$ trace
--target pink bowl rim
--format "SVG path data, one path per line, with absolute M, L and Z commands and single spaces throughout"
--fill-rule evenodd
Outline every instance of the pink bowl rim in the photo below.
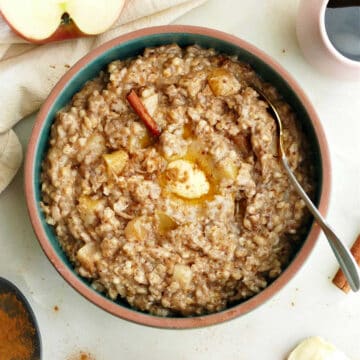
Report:
M 285 80 L 301 101 L 311 119 L 319 145 L 322 162 L 323 180 L 319 206 L 320 212 L 325 215 L 328 207 L 330 192 L 331 177 L 329 151 L 324 131 L 319 118 L 313 106 L 304 92 L 292 76 L 279 64 L 261 50 L 241 39 L 221 31 L 202 27 L 182 25 L 166 25 L 141 29 L 118 37 L 109 41 L 90 52 L 82 58 L 60 79 L 51 92 L 38 113 L 28 145 L 25 164 L 25 194 L 28 211 L 33 228 L 44 252 L 59 274 L 78 292 L 97 306 L 118 317 L 136 323 L 153 327 L 173 329 L 197 328 L 221 323 L 247 313 L 264 303 L 283 288 L 295 275 L 308 257 L 314 247 L 320 231 L 318 224 L 313 224 L 304 245 L 291 263 L 276 280 L 259 294 L 240 304 L 220 312 L 203 316 L 179 318 L 167 318 L 157 317 L 124 307 L 106 298 L 81 281 L 74 272 L 67 268 L 62 262 L 48 240 L 40 219 L 35 198 L 34 180 L 34 164 L 38 141 L 47 114 L 58 94 L 71 78 L 90 61 L 120 43 L 149 35 L 169 33 L 188 33 L 208 36 L 222 40 L 242 48 L 253 54 L 269 65 Z

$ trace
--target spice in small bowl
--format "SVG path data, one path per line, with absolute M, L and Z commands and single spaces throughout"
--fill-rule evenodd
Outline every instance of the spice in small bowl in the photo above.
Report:
M 41 343 L 38 329 L 34 315 L 29 304 L 18 288 L 7 280 L 0 278 L 0 322 L 1 326 L 0 337 L 0 360 L 40 360 L 41 356 Z

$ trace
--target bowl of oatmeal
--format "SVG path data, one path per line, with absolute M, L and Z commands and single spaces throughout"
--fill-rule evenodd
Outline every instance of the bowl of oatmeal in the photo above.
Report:
M 327 144 L 316 112 L 299 86 L 283 68 L 261 51 L 240 39 L 215 30 L 188 26 L 166 26 L 144 29 L 119 37 L 92 51 L 71 68 L 54 88 L 38 114 L 28 147 L 25 176 L 26 199 L 31 221 L 42 248 L 61 276 L 83 296 L 112 314 L 140 324 L 168 328 L 191 328 L 219 323 L 242 315 L 262 304 L 286 285 L 303 264 L 313 248 L 319 233 L 303 203 L 292 187 L 277 156 L 276 123 L 254 87 L 260 88 L 275 102 L 284 123 L 284 143 L 289 162 L 298 179 L 323 213 L 327 208 L 330 183 L 330 168 Z

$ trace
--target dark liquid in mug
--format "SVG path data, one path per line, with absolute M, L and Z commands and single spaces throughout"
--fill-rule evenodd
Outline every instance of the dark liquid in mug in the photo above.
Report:
M 360 61 L 360 0 L 330 0 L 325 11 L 325 26 L 329 39 L 338 52 L 351 60 Z

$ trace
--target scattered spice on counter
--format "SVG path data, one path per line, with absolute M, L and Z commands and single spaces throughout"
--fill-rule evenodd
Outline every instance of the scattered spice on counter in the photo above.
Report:
M 67 360 L 95 360 L 95 357 L 89 353 L 87 352 L 81 351 L 78 353 L 74 354 L 70 356 Z
M 80 359 L 83 360 L 92 360 L 94 359 L 90 354 L 82 353 Z
M 332 281 L 334 285 L 347 294 L 351 289 L 341 269 L 339 269 L 336 274 Z M 351 249 L 351 252 L 355 259 L 358 265 L 360 266 L 360 234 L 359 234 Z
M 35 350 L 35 346 L 33 342 L 33 337 L 35 333 L 35 330 L 29 318 L 29 316 L 22 302 L 18 300 L 14 294 L 10 293 L 0 294 L 0 322 L 1 326 L 0 337 L 0 360 L 28 360 L 32 359 Z

